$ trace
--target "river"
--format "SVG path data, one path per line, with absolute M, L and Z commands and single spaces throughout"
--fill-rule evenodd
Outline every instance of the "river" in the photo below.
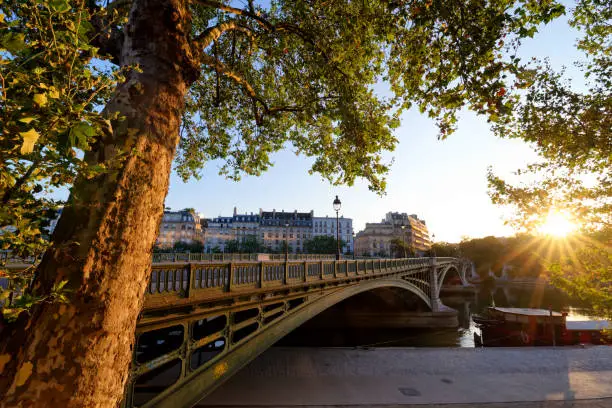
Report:
M 521 285 L 505 284 L 491 287 L 480 286 L 472 293 L 446 294 L 440 296 L 444 304 L 458 311 L 459 327 L 448 329 L 354 329 L 296 330 L 277 343 L 278 346 L 291 347 L 418 347 L 474 347 L 474 332 L 480 332 L 471 319 L 472 315 L 482 313 L 488 306 L 550 308 L 555 311 L 565 311 L 569 313 L 568 320 L 586 314 L 584 305 L 554 288 L 542 285 Z

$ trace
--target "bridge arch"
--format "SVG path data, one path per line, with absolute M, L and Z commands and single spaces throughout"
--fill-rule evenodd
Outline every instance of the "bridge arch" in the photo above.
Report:
M 437 298 L 439 298 L 441 289 L 444 281 L 446 277 L 449 272 L 455 272 L 460 279 L 463 286 L 469 285 L 466 276 L 466 269 L 465 265 L 448 264 L 441 268 L 438 273 L 437 286 L 435 296 Z
M 389 287 L 401 288 L 415 294 L 431 308 L 431 300 L 414 284 L 405 280 L 389 278 L 362 282 L 356 285 L 340 287 L 303 304 L 294 310 L 271 324 L 264 326 L 236 344 L 226 352 L 217 356 L 201 367 L 193 371 L 180 381 L 140 407 L 163 407 L 192 406 L 232 376 L 285 335 L 328 308 L 355 295 L 378 288 Z

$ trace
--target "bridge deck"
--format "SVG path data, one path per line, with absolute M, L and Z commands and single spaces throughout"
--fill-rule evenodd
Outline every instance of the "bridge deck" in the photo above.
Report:
M 280 261 L 206 262 L 180 264 L 172 263 L 153 265 L 150 283 L 148 287 L 144 308 L 145 312 L 155 310 L 174 308 L 205 302 L 221 301 L 244 296 L 259 296 L 280 290 L 297 289 L 306 289 L 324 284 L 345 284 L 371 278 L 378 278 L 400 272 L 405 273 L 429 267 L 431 263 L 430 258 L 415 258 L 413 259 L 337 261 Z M 452 258 L 437 258 L 437 265 L 452 263 Z

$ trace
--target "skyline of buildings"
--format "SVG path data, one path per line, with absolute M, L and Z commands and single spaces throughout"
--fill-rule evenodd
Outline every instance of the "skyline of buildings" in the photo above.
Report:
M 156 245 L 162 248 L 170 248 L 177 242 L 188 244 L 200 242 L 203 246 L 204 252 L 225 252 L 237 244 L 242 245 L 255 242 L 260 249 L 272 252 L 284 251 L 287 244 L 290 253 L 301 253 L 306 251 L 305 245 L 307 241 L 319 236 L 339 237 L 344 244 L 341 249 L 341 253 L 353 253 L 353 234 L 352 219 L 342 216 L 337 218 L 328 216 L 322 217 L 314 217 L 314 211 L 306 212 L 280 210 L 264 211 L 260 208 L 258 213 L 238 213 L 237 207 L 234 207 L 233 214 L 229 216 L 220 216 L 213 218 L 205 218 L 198 214 L 192 209 L 185 209 L 177 211 L 166 210 L 161 223 Z M 340 229 L 338 233 L 336 230 L 336 222 Z
M 258 251 L 283 252 L 288 245 L 288 252 L 295 253 L 307 252 L 306 243 L 314 238 L 322 236 L 339 237 L 342 243 L 341 253 L 355 253 L 360 256 L 392 255 L 393 239 L 400 238 L 413 253 L 421 254 L 430 249 L 432 244 L 426 223 L 415 214 L 387 212 L 380 223 L 366 223 L 366 228 L 355 235 L 351 218 L 327 216 L 316 217 L 313 210 L 306 212 L 278 210 L 266 211 L 260 208 L 258 213 L 239 213 L 235 206 L 232 215 L 206 218 L 189 208 L 177 211 L 165 210 L 156 244 L 161 248 L 171 248 L 175 243 L 180 242 L 188 244 L 201 243 L 204 252 L 235 252 L 237 247 L 254 246 Z

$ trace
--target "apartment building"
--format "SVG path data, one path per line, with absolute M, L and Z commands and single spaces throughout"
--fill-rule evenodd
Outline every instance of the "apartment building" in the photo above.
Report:
M 203 242 L 204 240 L 199 216 L 191 208 L 179 211 L 165 211 L 161 223 L 156 245 L 163 248 L 169 248 L 178 242 L 190 243 Z
M 378 223 L 366 223 L 365 229 L 357 234 L 355 238 L 355 247 L 356 255 L 361 256 L 380 256 L 385 257 L 392 256 L 392 240 L 399 239 L 406 243 L 412 251 L 418 255 L 422 254 L 431 248 L 431 244 L 427 227 L 425 221 L 418 218 L 416 214 L 409 215 L 406 213 L 388 212 L 382 220 Z
M 304 251 L 304 242 L 312 238 L 313 224 L 313 211 L 307 212 L 299 212 L 296 210 L 292 212 L 286 212 L 282 209 L 279 213 L 274 209 L 271 211 L 262 211 L 260 208 L 260 237 L 262 245 L 268 250 L 273 251 L 279 251 L 285 249 L 285 243 L 287 244 L 290 252 L 297 253 Z
M 353 252 L 354 247 L 353 242 L 353 232 L 352 219 L 341 217 L 337 220 L 336 217 L 331 217 L 328 216 L 324 217 L 313 217 L 312 237 L 321 236 L 329 236 L 336 238 L 339 234 L 340 240 L 345 244 L 342 249 L 342 253 Z M 338 220 L 339 233 L 337 236 L 337 222 Z
M 234 208 L 233 216 L 221 216 L 214 218 L 204 220 L 204 232 L 205 238 L 204 247 L 206 252 L 211 252 L 215 250 L 225 252 L 227 243 L 234 240 L 243 243 L 250 235 L 259 238 L 259 231 L 260 215 L 251 213 L 249 214 L 238 214 L 236 206 Z
M 316 236 L 329 236 L 336 238 L 336 217 L 314 217 L 314 211 L 306 212 L 278 210 L 265 211 L 260 208 L 258 214 L 239 214 L 235 208 L 232 216 L 221 216 L 214 218 L 202 220 L 202 224 L 205 238 L 204 247 L 206 252 L 217 250 L 223 252 L 227 251 L 227 243 L 232 240 L 243 242 L 249 236 L 255 237 L 264 251 L 278 252 L 284 250 L 287 243 L 290 253 L 300 253 L 305 251 L 305 242 Z M 340 239 L 345 242 L 342 252 L 353 252 L 353 234 L 352 219 L 341 217 L 339 221 L 340 231 Z

